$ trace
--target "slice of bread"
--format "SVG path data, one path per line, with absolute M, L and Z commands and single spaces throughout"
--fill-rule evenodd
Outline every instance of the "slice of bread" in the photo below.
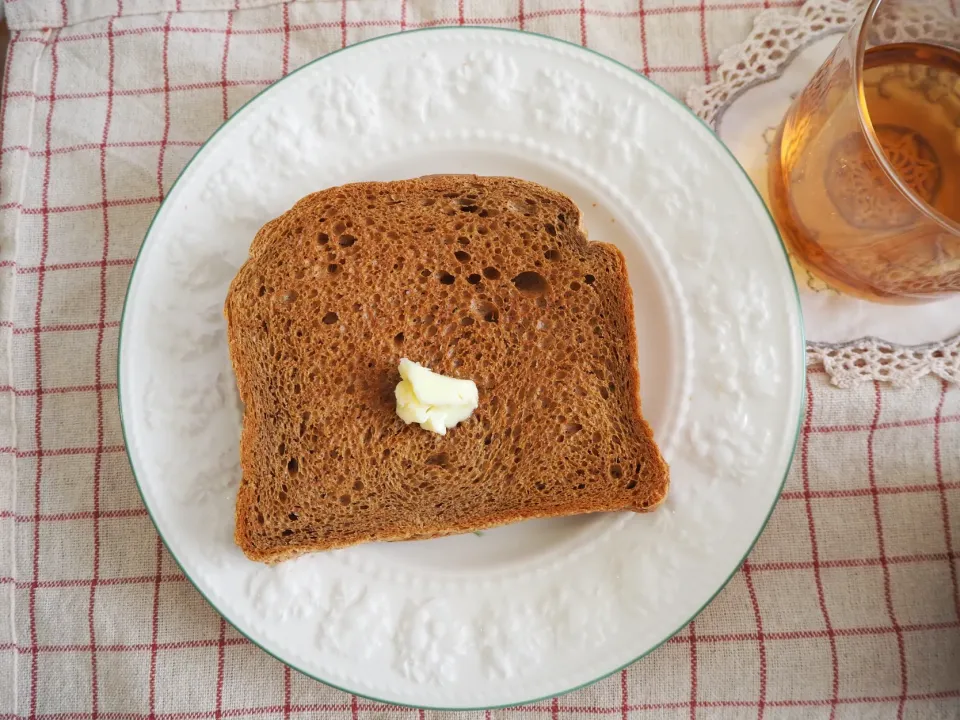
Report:
M 508 177 L 433 176 L 399 182 L 354 184 L 313 193 L 261 229 L 253 241 L 249 258 L 230 286 L 225 308 L 231 357 L 245 411 L 241 444 L 242 481 L 236 507 L 236 542 L 251 559 L 273 563 L 304 553 L 372 541 L 420 538 L 472 531 L 531 518 L 620 510 L 650 511 L 662 502 L 668 489 L 668 469 L 641 414 L 632 300 L 623 256 L 613 245 L 588 241 L 580 228 L 580 211 L 570 199 L 545 187 Z M 479 388 L 479 406 L 472 416 L 442 436 L 402 422 L 394 410 L 399 358 L 406 357 L 444 375 L 473 380 Z

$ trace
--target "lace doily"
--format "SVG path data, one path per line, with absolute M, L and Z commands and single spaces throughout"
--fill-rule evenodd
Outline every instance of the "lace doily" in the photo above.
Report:
M 753 30 L 746 41 L 721 52 L 715 81 L 707 85 L 690 88 L 685 101 L 699 117 L 712 126 L 720 113 L 744 90 L 777 77 L 798 51 L 824 36 L 844 32 L 854 23 L 868 4 L 862 0 L 810 0 L 795 13 L 777 9 L 763 11 L 756 17 Z
M 715 82 L 688 90 L 686 101 L 699 117 L 715 128 L 750 174 L 760 190 L 765 193 L 765 154 L 785 109 L 834 46 L 836 40 L 853 25 L 869 3 L 864 0 L 810 0 L 795 12 L 775 8 L 757 14 L 752 32 L 744 42 L 721 52 Z M 836 386 L 847 388 L 866 381 L 880 380 L 898 386 L 910 385 L 929 374 L 960 385 L 960 335 L 956 323 L 940 322 L 931 318 L 960 316 L 960 298 L 913 309 L 883 307 L 846 298 L 795 264 L 796 271 L 807 314 L 807 336 L 815 339 L 807 344 L 807 366 L 822 366 Z M 829 338 L 822 337 L 822 328 L 810 326 L 811 315 L 839 316 L 846 312 L 845 321 Z M 927 17 L 922 12 L 915 17 L 898 17 L 894 26 L 877 29 L 882 35 L 910 33 L 909 25 L 923 23 Z M 882 337 L 890 334 L 876 318 L 890 318 L 888 325 L 916 326 L 903 334 L 898 343 Z M 750 99 L 750 92 L 765 91 L 765 95 Z M 755 127 L 745 128 L 747 118 Z M 757 119 L 765 110 L 767 117 Z
M 865 381 L 879 380 L 889 382 L 896 386 L 910 386 L 926 374 L 936 375 L 947 381 L 960 384 L 960 334 L 948 340 L 924 345 L 906 346 L 888 343 L 878 338 L 869 337 L 846 343 L 807 343 L 807 367 L 821 365 L 830 376 L 832 383 L 842 388 L 848 388 Z

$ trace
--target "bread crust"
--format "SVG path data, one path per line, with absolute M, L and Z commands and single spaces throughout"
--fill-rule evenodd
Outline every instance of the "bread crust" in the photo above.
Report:
M 230 355 L 245 410 L 240 448 L 243 475 L 236 506 L 236 543 L 250 559 L 273 564 L 305 553 L 372 541 L 419 539 L 479 530 L 528 519 L 617 510 L 652 511 L 664 501 L 670 475 L 641 412 L 633 304 L 624 257 L 614 245 L 586 241 L 577 208 L 568 197 L 537 184 L 511 178 L 445 175 L 386 183 L 358 183 L 313 193 L 256 233 L 248 259 L 232 282 L 224 305 Z M 473 416 L 442 437 L 402 423 L 396 415 L 392 395 L 399 357 L 408 357 L 444 374 L 473 379 L 480 389 L 480 406 Z

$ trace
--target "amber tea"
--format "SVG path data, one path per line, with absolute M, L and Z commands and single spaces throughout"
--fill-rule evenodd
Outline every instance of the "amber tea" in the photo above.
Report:
M 822 279 L 844 291 L 872 299 L 906 301 L 928 299 L 960 288 L 960 53 L 952 49 L 924 43 L 898 43 L 867 49 L 863 61 L 862 93 L 853 92 L 852 62 L 837 55 L 823 66 L 788 113 L 770 152 L 770 202 L 785 242 L 797 259 Z M 865 108 L 875 140 L 859 124 L 857 101 Z M 876 158 L 881 151 L 887 163 L 886 169 Z

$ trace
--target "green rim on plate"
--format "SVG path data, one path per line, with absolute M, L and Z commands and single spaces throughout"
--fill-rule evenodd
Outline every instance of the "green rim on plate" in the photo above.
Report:
M 196 584 L 170 549 L 146 500 L 128 449 L 126 426 L 123 414 L 123 389 L 121 367 L 125 320 L 131 287 L 153 225 L 176 186 L 211 141 L 250 105 L 296 74 L 335 55 L 348 52 L 357 47 L 402 35 L 407 36 L 421 33 L 452 32 L 468 30 L 532 35 L 585 52 L 628 70 L 692 116 L 713 135 L 753 189 L 757 199 L 764 208 L 771 225 L 780 243 L 793 288 L 799 315 L 802 319 L 799 293 L 787 253 L 778 229 L 760 194 L 735 156 L 716 136 L 712 129 L 687 106 L 633 68 L 598 52 L 571 42 L 536 33 L 511 29 L 468 26 L 436 27 L 388 34 L 365 40 L 335 51 L 309 62 L 265 88 L 245 103 L 209 137 L 183 168 L 162 201 L 148 228 L 133 266 L 125 295 L 119 330 L 117 365 L 118 400 L 125 451 L 142 501 L 168 552 L 186 578 L 210 606 L 243 637 L 272 657 L 304 675 L 336 689 L 362 698 L 393 706 L 435 710 L 470 711 L 496 709 L 534 703 L 569 693 L 594 684 L 630 666 L 651 653 L 668 641 L 700 614 L 726 586 L 743 564 L 767 525 L 783 490 L 795 453 L 803 422 L 806 388 L 805 382 L 801 381 L 798 388 L 799 408 L 792 450 L 775 498 L 762 524 L 747 550 L 727 577 L 701 607 L 689 618 L 666 635 L 663 640 L 629 661 L 592 680 L 556 693 L 515 703 L 502 705 L 452 708 L 421 706 L 384 700 L 347 689 L 305 671 L 263 647 L 221 613 L 219 609 Z M 800 326 L 800 367 L 805 367 L 805 339 L 802 320 Z

